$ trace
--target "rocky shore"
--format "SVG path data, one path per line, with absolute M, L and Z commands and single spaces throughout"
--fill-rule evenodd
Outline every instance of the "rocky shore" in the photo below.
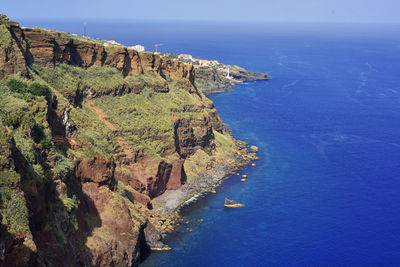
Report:
M 177 213 L 182 206 L 189 202 L 198 195 L 204 193 L 214 193 L 216 187 L 220 184 L 223 179 L 231 175 L 251 162 L 257 159 L 256 152 L 247 152 L 246 143 L 239 141 L 241 148 L 242 148 L 239 153 L 223 163 L 218 164 L 212 169 L 201 173 L 198 178 L 194 179 L 193 181 L 185 184 L 180 188 L 176 190 L 168 190 L 162 195 L 156 198 L 152 201 L 156 211 L 169 214 Z
M 216 187 L 220 185 L 222 180 L 234 174 L 239 170 L 254 161 L 258 159 L 257 155 L 258 147 L 252 146 L 247 150 L 247 143 L 240 141 L 236 141 L 239 148 L 238 153 L 226 160 L 226 162 L 218 164 L 211 169 L 203 172 L 192 181 L 185 184 L 180 188 L 175 190 L 168 190 L 163 194 L 151 201 L 154 208 L 153 212 L 156 216 L 150 216 L 153 224 L 155 227 L 151 234 L 153 236 L 151 244 L 151 250 L 162 251 L 167 251 L 171 249 L 167 244 L 164 244 L 162 240 L 169 234 L 173 232 L 181 225 L 185 223 L 179 213 L 180 208 L 191 203 L 196 200 L 198 196 L 205 194 L 216 193 Z M 229 207 L 237 208 L 245 206 L 242 204 L 238 203 Z M 186 227 L 187 231 L 192 231 L 191 229 Z
M 197 68 L 195 72 L 195 84 L 201 89 L 204 94 L 208 95 L 214 93 L 220 92 L 231 91 L 234 86 L 245 83 L 246 82 L 258 80 L 266 80 L 270 79 L 270 76 L 266 74 L 257 72 L 251 72 L 239 67 L 235 66 L 226 65 L 222 65 L 222 67 L 215 67 Z M 221 69 L 225 70 L 230 69 L 229 78 L 227 78 L 227 74 L 225 72 L 221 72 Z
M 67 266 L 136 266 L 152 250 L 170 250 L 168 246 L 162 243 L 163 237 L 174 230 L 181 221 L 177 212 L 180 206 L 197 194 L 213 191 L 223 178 L 256 159 L 255 151 L 245 143 L 234 139 L 222 122 L 213 103 L 203 92 L 201 71 L 196 85 L 196 70 L 194 66 L 149 52 L 138 52 L 123 46 L 110 47 L 58 31 L 24 27 L 0 14 L 0 219 L 0 265 L 25 266 L 51 266 L 59 264 L 61 258 Z M 248 79 L 237 69 L 227 81 Z M 209 77 L 209 85 L 215 84 L 214 77 Z

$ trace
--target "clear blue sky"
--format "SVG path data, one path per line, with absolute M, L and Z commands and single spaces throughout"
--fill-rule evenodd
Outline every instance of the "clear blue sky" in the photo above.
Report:
M 101 19 L 173 19 L 245 21 L 252 21 L 256 20 L 271 21 L 328 22 L 367 22 L 400 23 L 400 0 L 194 0 L 99 0 L 68 0 L 64 1 L 54 0 L 4 0 L 0 9 L 0 13 L 4 13 L 13 19 L 79 19 L 83 20 L 96 18 Z

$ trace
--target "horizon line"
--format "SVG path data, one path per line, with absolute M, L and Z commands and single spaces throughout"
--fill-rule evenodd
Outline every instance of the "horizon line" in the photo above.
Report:
M 68 17 L 60 18 L 38 18 L 31 17 L 25 18 L 21 17 L 9 18 L 18 22 L 23 20 L 28 21 L 60 21 L 58 22 L 67 21 L 82 21 L 80 22 L 95 21 L 97 22 L 102 21 L 107 22 L 111 21 L 116 22 L 137 21 L 150 22 L 177 22 L 210 23 L 290 23 L 313 24 L 368 24 L 391 25 L 400 25 L 400 22 L 374 21 L 311 21 L 295 20 L 291 21 L 277 20 L 263 20 L 257 19 L 251 20 L 229 19 L 217 20 L 219 19 L 212 19 L 182 18 L 106 18 L 108 17 L 100 18 L 78 18 L 74 17 L 66 18 Z

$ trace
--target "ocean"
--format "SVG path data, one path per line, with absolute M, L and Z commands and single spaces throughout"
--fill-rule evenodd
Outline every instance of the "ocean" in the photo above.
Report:
M 223 23 L 142 21 L 87 21 L 87 35 L 119 42 L 126 45 L 143 44 L 148 50 L 154 50 L 153 45 L 161 42 L 160 52 L 188 53 L 200 58 L 215 59 L 227 64 L 235 64 L 252 71 L 265 72 L 271 75 L 271 80 L 251 82 L 236 86 L 233 92 L 218 93 L 211 96 L 223 121 L 231 127 L 234 136 L 260 148 L 259 159 L 255 166 L 242 169 L 239 174 L 248 174 L 248 182 L 241 182 L 238 175 L 227 178 L 217 190 L 217 194 L 202 195 L 198 200 L 183 208 L 182 213 L 186 224 L 165 240 L 172 250 L 167 252 L 153 252 L 141 266 L 399 266 L 400 260 L 400 25 L 342 24 Z M 22 26 L 38 26 L 82 34 L 82 22 L 50 21 L 35 22 L 20 20 Z M 225 197 L 244 203 L 244 208 L 231 210 L 222 208 Z

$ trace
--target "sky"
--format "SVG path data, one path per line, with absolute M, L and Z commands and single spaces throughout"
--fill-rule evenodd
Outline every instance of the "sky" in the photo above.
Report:
M 349 22 L 356 23 L 360 22 L 375 23 L 400 23 L 400 0 L 194 0 L 82 0 L 68 0 L 64 1 L 56 0 L 1 0 L 0 13 L 4 13 L 12 19 L 77 19 L 81 20 L 96 19 L 114 19 L 182 20 L 215 21 L 268 21 L 291 22 Z

